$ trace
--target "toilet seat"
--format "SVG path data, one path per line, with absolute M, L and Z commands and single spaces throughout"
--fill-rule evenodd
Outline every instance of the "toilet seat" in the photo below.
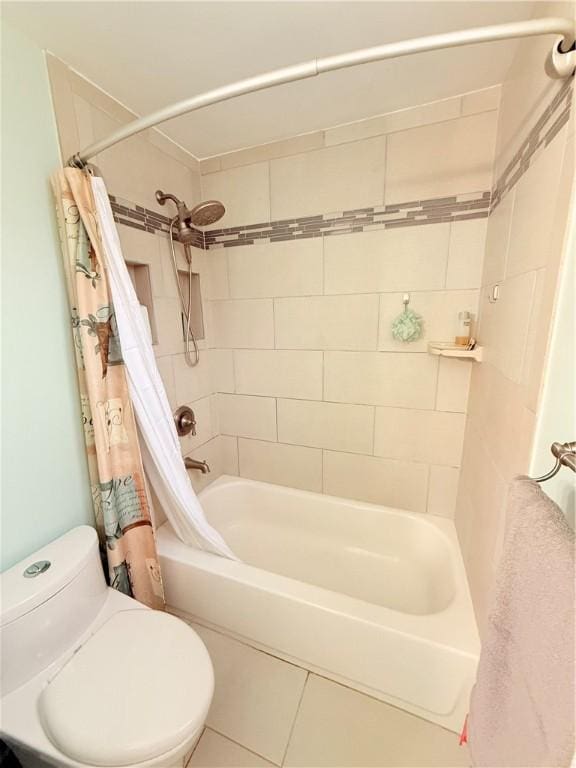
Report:
M 97 766 L 125 766 L 157 758 L 189 739 L 203 726 L 213 694 L 214 682 L 210 658 L 201 640 L 189 626 L 171 615 L 146 609 L 134 609 L 116 612 L 90 637 L 50 681 L 40 696 L 39 711 L 42 727 L 53 745 L 65 755 L 81 763 Z

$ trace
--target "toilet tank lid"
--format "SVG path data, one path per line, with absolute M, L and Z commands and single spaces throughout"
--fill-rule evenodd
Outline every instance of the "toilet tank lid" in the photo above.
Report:
M 73 580 L 93 558 L 99 559 L 97 534 L 94 528 L 85 525 L 73 528 L 62 536 L 38 550 L 7 570 L 0 574 L 0 592 L 2 599 L 0 614 L 0 625 L 3 626 L 23 616 L 51 598 Z M 32 578 L 25 577 L 24 572 L 29 566 L 42 561 L 47 561 L 51 564 L 47 569 Z

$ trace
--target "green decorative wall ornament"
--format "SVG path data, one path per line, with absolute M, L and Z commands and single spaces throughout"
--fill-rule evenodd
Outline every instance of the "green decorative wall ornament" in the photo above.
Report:
M 392 323 L 392 334 L 394 339 L 407 343 L 418 340 L 422 336 L 423 330 L 423 318 L 407 306 L 411 298 L 408 294 L 404 294 L 403 298 L 404 310 Z

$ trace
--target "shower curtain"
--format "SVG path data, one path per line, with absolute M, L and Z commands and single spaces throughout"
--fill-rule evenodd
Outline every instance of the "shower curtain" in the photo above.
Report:
M 52 180 L 55 198 L 71 313 L 84 431 L 96 524 L 107 557 L 110 585 L 153 608 L 163 609 L 164 597 L 134 416 L 130 400 L 114 311 L 110 296 L 97 217 L 88 178 L 78 170 L 67 169 L 57 173 Z
M 116 365 L 124 387 L 125 411 L 129 411 L 130 423 L 122 425 L 131 438 L 130 454 L 140 473 L 143 488 L 145 483 L 142 465 L 160 503 L 175 532 L 184 542 L 229 558 L 235 557 L 220 535 L 207 522 L 187 474 L 170 408 L 138 301 L 122 255 L 119 239 L 103 180 L 79 169 L 68 168 L 58 174 L 60 197 L 63 202 L 63 229 L 69 230 L 66 238 L 69 291 L 77 340 L 76 347 L 82 389 L 85 380 L 88 397 L 82 397 L 83 402 L 95 409 L 90 393 L 90 385 L 95 374 L 93 358 L 90 372 L 86 360 L 86 340 L 90 335 L 92 317 L 97 318 L 104 312 L 111 331 L 107 366 Z M 144 493 L 139 511 L 149 524 L 150 545 L 154 548 L 148 498 Z M 87 291 L 92 307 L 82 306 L 81 300 L 86 298 Z M 99 469 L 99 447 L 96 443 L 95 453 L 96 465 Z M 135 429 L 134 414 L 138 423 L 140 443 Z M 88 250 L 82 247 L 82 239 L 88 240 Z M 74 306 L 80 310 L 80 316 L 74 318 Z M 134 557 L 139 556 L 137 551 L 130 550 Z M 110 524 L 115 524 L 114 513 Z M 102 379 L 110 375 L 103 372 Z
M 90 176 L 92 191 L 99 222 L 105 262 L 130 392 L 142 438 L 142 454 L 147 475 L 167 517 L 179 538 L 186 543 L 232 559 L 237 559 L 218 532 L 207 522 L 184 465 L 179 441 L 163 383 L 159 374 L 150 338 L 145 327 L 139 303 L 122 254 L 119 238 L 103 178 Z

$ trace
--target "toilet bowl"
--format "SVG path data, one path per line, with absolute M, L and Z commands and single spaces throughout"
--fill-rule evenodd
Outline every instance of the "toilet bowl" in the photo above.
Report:
M 0 736 L 12 748 L 24 768 L 59 765 L 74 768 L 123 768 L 183 767 L 201 734 L 213 695 L 214 679 L 211 660 L 201 640 L 191 627 L 172 615 L 153 610 L 106 586 L 100 561 L 96 532 L 89 526 L 79 526 L 0 575 L 2 600 L 0 619 L 1 672 L 0 685 Z

